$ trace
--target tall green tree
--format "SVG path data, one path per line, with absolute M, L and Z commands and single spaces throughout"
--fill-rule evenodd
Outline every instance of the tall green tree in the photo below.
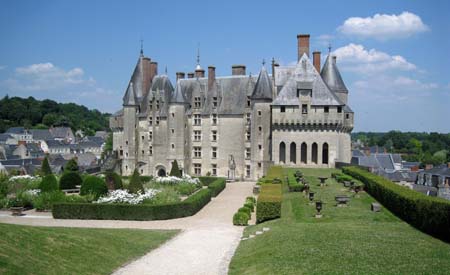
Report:
M 176 160 L 175 159 L 172 163 L 172 167 L 170 172 L 169 175 L 172 176 L 180 178 L 182 177 L 181 169 L 180 171 L 178 164 Z
M 137 169 L 135 169 L 130 180 L 130 182 L 128 188 L 129 192 L 132 193 L 138 193 L 139 191 L 143 192 L 144 190 L 144 188 L 141 180 L 140 175 Z
M 48 157 L 46 156 L 43 161 L 41 167 L 41 171 L 44 176 L 51 175 L 52 173 L 51 169 L 49 164 Z

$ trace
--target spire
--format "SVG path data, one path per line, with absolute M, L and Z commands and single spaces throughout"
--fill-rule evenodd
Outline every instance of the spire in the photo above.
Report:
M 178 80 L 177 85 L 171 96 L 170 101 L 170 103 L 185 103 L 185 100 L 181 90 L 182 90 L 180 80 L 179 82 Z
M 272 100 L 272 85 L 271 80 L 264 65 L 262 67 L 256 83 L 255 88 L 251 97 L 253 99 L 267 99 Z M 265 64 L 265 62 L 262 63 Z
M 141 38 L 140 43 L 141 47 L 140 51 L 140 55 L 143 56 L 143 41 Z
M 165 75 L 169 75 L 168 74 L 167 64 L 165 67 Z
M 138 106 L 138 102 L 135 91 L 133 86 L 133 82 L 130 82 L 130 83 L 125 94 L 123 98 L 123 106 Z
M 200 65 L 200 44 L 198 44 L 197 51 L 196 66 L 195 70 L 202 70 L 201 66 Z
M 328 55 L 324 65 L 321 72 L 321 76 L 324 81 L 333 92 L 348 93 L 348 91 L 343 81 L 337 66 L 333 60 L 334 56 L 333 57 L 330 52 Z M 329 50 L 331 50 L 331 47 L 329 47 Z

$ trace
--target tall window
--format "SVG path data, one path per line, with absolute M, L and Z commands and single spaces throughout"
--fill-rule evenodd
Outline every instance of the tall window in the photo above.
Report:
M 324 108 L 324 113 L 329 113 L 329 108 L 330 107 L 326 106 Z
M 318 163 L 318 147 L 317 143 L 313 143 L 312 146 L 312 162 L 316 164 Z
M 159 125 L 160 119 L 160 118 L 158 115 L 156 118 L 156 125 Z
M 218 100 L 217 97 L 213 97 L 213 108 L 217 108 L 218 104 Z
M 217 147 L 212 147 L 212 158 L 215 159 L 217 158 Z
M 194 114 L 194 125 L 201 125 L 201 115 L 199 114 Z
M 245 157 L 246 159 L 250 159 L 251 157 L 251 149 L 249 148 L 245 148 Z
M 342 113 L 342 107 L 338 106 L 340 107 L 337 107 L 337 111 L 338 113 Z
M 308 109 L 307 104 L 302 104 L 302 114 L 307 114 L 308 113 Z
M 303 142 L 301 146 L 301 163 L 307 164 L 305 163 L 307 163 L 307 146 L 305 142 Z
M 151 126 L 153 123 L 153 118 L 151 115 L 149 118 L 149 125 Z
M 296 143 L 294 142 L 293 141 L 290 145 L 290 162 L 295 164 L 296 162 Z
M 217 125 L 217 114 L 212 114 L 212 125 Z
M 194 108 L 200 108 L 201 106 L 201 97 L 194 97 Z
M 212 169 L 212 174 L 213 176 L 217 176 L 217 164 L 213 164 L 211 165 Z
M 159 100 L 157 100 L 156 103 L 156 109 L 159 110 L 160 105 L 159 104 Z
M 153 155 L 153 149 L 151 145 L 149 148 L 149 154 L 150 156 Z
M 201 131 L 197 130 L 195 130 L 194 133 L 194 141 L 201 141 Z
M 201 158 L 201 147 L 199 147 L 195 146 L 193 151 L 194 153 L 194 158 Z
M 152 131 L 149 131 L 149 141 L 152 141 L 153 135 Z
M 251 114 L 250 113 L 246 113 L 246 123 L 249 124 L 251 123 Z
M 251 137 L 251 135 L 250 131 L 246 131 L 246 141 L 250 141 Z
M 212 137 L 212 141 L 217 141 L 217 130 L 213 130 L 211 131 Z
M 250 107 L 251 105 L 250 97 L 247 96 L 247 107 Z
M 194 166 L 194 174 L 199 175 L 201 175 L 201 164 L 197 163 L 195 163 Z
M 326 143 L 324 143 L 322 147 L 322 163 L 324 164 L 328 164 L 328 153 L 329 155 L 328 148 L 328 144 Z
M 280 108 L 280 112 L 284 113 L 286 111 L 286 107 L 285 106 L 281 106 Z
M 251 173 L 250 169 L 250 165 L 246 165 L 246 177 L 249 178 L 250 176 L 250 171 Z
M 281 142 L 279 146 L 279 162 L 281 163 L 285 163 L 286 161 L 286 146 L 284 142 Z

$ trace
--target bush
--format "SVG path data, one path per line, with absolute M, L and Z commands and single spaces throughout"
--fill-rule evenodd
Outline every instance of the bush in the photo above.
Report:
M 343 171 L 348 174 L 364 183 L 366 191 L 374 197 L 387 208 L 402 219 L 419 229 L 429 234 L 450 242 L 450 201 L 441 198 L 431 197 L 396 184 L 386 179 L 356 167 L 343 167 Z
M 58 190 L 58 183 L 56 178 L 54 175 L 50 174 L 51 175 L 45 175 L 47 176 L 43 177 L 41 183 L 39 184 L 39 188 L 43 193 L 46 192 L 50 192 Z
M 248 221 L 250 218 L 250 217 L 247 213 L 238 211 L 238 212 L 235 213 L 233 217 L 233 224 L 236 225 L 246 226 L 248 225 Z
M 338 174 L 335 176 L 337 181 L 341 183 L 345 181 L 351 181 L 352 179 L 352 177 L 350 176 L 341 174 L 341 175 Z
M 95 176 L 87 176 L 84 180 L 81 186 L 80 193 L 80 195 L 87 195 L 91 194 L 97 199 L 101 196 L 107 194 L 108 190 L 106 185 L 103 179 L 100 178 Z
M 67 172 L 77 172 L 79 171 L 79 167 L 76 158 L 71 158 L 66 164 L 64 168 L 64 171 Z
M 250 212 L 254 212 L 254 206 L 253 202 L 245 202 L 244 205 L 244 207 L 248 208 L 252 211 Z
M 280 179 L 283 177 L 283 168 L 280 166 L 271 166 L 268 170 L 265 178 L 270 181 L 272 181 L 277 178 Z
M 180 198 L 178 192 L 177 192 L 172 188 L 164 188 L 164 189 L 157 193 L 153 198 L 144 200 L 142 203 L 145 204 L 158 205 L 165 204 L 169 204 L 173 203 L 180 202 Z
M 226 186 L 226 182 L 225 178 L 216 178 L 216 180 L 210 184 L 209 183 L 208 189 L 210 189 L 212 194 L 212 197 L 215 197 L 223 191 L 221 190 L 224 190 Z
M 195 184 L 185 183 L 181 183 L 174 186 L 174 187 L 177 192 L 182 195 L 189 195 L 196 191 L 197 190 L 197 186 Z
M 144 190 L 144 189 L 139 173 L 137 169 L 135 169 L 129 183 L 128 190 L 131 193 L 136 193 L 139 191 L 143 192 Z
M 247 198 L 246 196 L 246 201 L 250 201 L 251 202 L 256 203 L 256 198 L 252 196 L 248 196 Z
M 181 169 L 180 171 L 178 164 L 176 160 L 175 159 L 172 163 L 172 167 L 170 172 L 169 175 L 172 176 L 180 178 L 182 177 Z
M 282 190 L 282 184 L 273 184 L 271 185 L 262 185 L 261 188 L 260 194 L 257 201 L 256 213 L 256 217 L 257 223 L 260 223 L 269 220 L 281 217 Z
M 251 215 L 251 209 L 247 207 L 244 206 L 240 208 L 239 207 L 238 212 L 243 212 L 249 215 L 250 217 Z
M 83 219 L 116 220 L 161 220 L 185 217 L 193 215 L 206 205 L 211 199 L 211 191 L 208 189 L 203 189 L 181 202 L 159 205 L 140 204 L 136 205 L 126 204 L 99 204 L 91 203 L 58 203 L 54 205 L 52 213 L 54 218 L 65 219 Z
M 48 159 L 49 158 L 45 157 L 42 163 L 41 168 L 41 172 L 43 176 L 51 175 L 52 173 L 48 160 Z
M 123 187 L 122 178 L 117 173 L 113 172 L 107 172 L 105 175 L 105 181 L 109 190 L 113 190 L 122 189 Z
M 150 182 L 153 178 L 153 176 L 140 176 L 140 179 L 142 183 L 146 183 Z
M 199 177 L 198 177 L 200 181 L 203 186 L 208 186 L 212 183 L 217 180 L 217 177 L 201 176 Z
M 66 172 L 61 176 L 60 180 L 59 187 L 61 190 L 68 189 L 75 189 L 77 185 L 81 185 L 82 183 L 82 179 L 78 172 L 68 171 L 70 172 Z
M 289 192 L 302 192 L 304 188 L 304 184 L 297 182 L 295 175 L 291 173 L 289 173 L 288 176 L 288 186 Z
M 43 211 L 44 210 L 51 210 L 54 204 L 60 202 L 64 202 L 65 200 L 65 195 L 62 191 L 58 190 L 55 191 L 42 193 L 33 200 L 33 207 L 37 210 Z

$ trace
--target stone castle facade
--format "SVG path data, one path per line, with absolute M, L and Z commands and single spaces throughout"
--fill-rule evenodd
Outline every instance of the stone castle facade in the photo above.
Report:
M 135 168 L 143 175 L 164 175 L 170 171 L 172 163 L 175 159 L 183 172 L 192 175 L 214 175 L 237 179 L 256 179 L 264 175 L 271 164 L 299 167 L 334 167 L 336 162 L 350 162 L 351 156 L 350 134 L 353 128 L 354 113 L 347 104 L 348 92 L 336 64 L 336 58 L 329 54 L 321 69 L 320 52 L 314 52 L 312 63 L 309 57 L 309 35 L 298 35 L 298 63 L 293 66 L 280 66 L 272 61 L 272 74 L 268 73 L 263 64 L 258 76 L 247 75 L 244 65 L 233 65 L 231 76 L 217 77 L 213 66 L 208 67 L 208 76 L 199 64 L 185 79 L 185 73 L 178 73 L 175 85 L 169 80 L 168 76 L 157 74 L 157 63 L 141 54 L 123 98 L 123 108 L 110 118 L 110 126 L 113 131 L 113 148 L 119 157 L 120 171 L 123 175 L 130 175 Z

